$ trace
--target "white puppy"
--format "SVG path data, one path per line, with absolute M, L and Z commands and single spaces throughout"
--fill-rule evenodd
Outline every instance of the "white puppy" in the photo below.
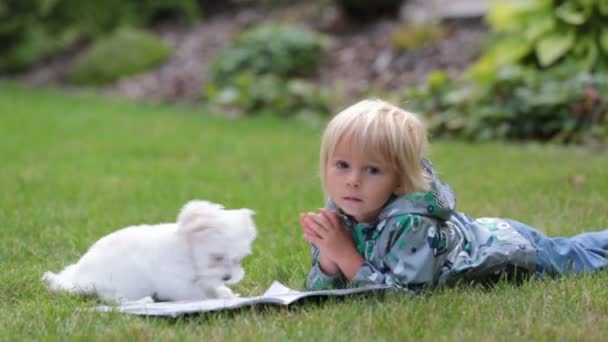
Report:
M 251 253 L 251 246 L 256 236 L 256 229 L 252 218 L 253 212 L 249 209 L 226 210 L 220 205 L 205 201 L 195 200 L 187 203 L 178 215 L 177 223 L 133 226 L 116 231 L 98 240 L 77 263 L 67 266 L 58 274 L 47 272 L 41 277 L 51 291 L 67 291 L 71 293 L 96 295 L 107 301 L 121 302 L 151 299 L 166 301 L 193 300 L 212 298 L 234 298 L 234 293 L 223 284 L 235 284 L 243 278 L 244 272 L 240 264 L 242 258 Z

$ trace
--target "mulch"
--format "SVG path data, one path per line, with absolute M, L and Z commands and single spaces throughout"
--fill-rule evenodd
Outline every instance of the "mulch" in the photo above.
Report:
M 199 100 L 209 63 L 222 48 L 226 47 L 234 36 L 244 29 L 267 20 L 284 20 L 295 21 L 328 34 L 333 42 L 327 50 L 317 73 L 310 80 L 340 94 L 342 100 L 348 102 L 363 96 L 371 90 L 392 92 L 408 85 L 423 83 L 428 73 L 442 69 L 453 77 L 458 77 L 479 54 L 482 39 L 488 30 L 481 20 L 455 20 L 444 24 L 444 36 L 413 51 L 399 51 L 392 47 L 391 33 L 403 25 L 403 21 L 396 18 L 388 18 L 362 23 L 351 22 L 338 15 L 320 16 L 314 9 L 295 7 L 290 9 L 268 13 L 249 9 L 233 13 L 219 13 L 191 26 L 165 23 L 155 27 L 156 33 L 173 48 L 173 53 L 168 62 L 157 68 L 135 76 L 125 78 L 101 88 L 101 93 L 122 96 L 132 99 L 177 103 L 193 103 Z M 31 85 L 43 85 L 66 86 L 66 70 L 79 51 L 77 47 L 72 50 L 39 63 L 24 73 L 17 76 L 18 80 Z

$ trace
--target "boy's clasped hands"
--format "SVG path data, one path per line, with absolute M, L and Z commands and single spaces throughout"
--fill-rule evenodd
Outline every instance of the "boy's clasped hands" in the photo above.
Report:
M 351 235 L 339 218 L 337 213 L 328 209 L 322 208 L 317 212 L 300 213 L 300 222 L 303 233 L 304 239 L 313 244 L 319 249 L 320 255 L 319 263 L 323 272 L 329 275 L 344 274 L 349 280 L 353 278 L 364 261 L 363 257 L 358 253 L 354 245 Z

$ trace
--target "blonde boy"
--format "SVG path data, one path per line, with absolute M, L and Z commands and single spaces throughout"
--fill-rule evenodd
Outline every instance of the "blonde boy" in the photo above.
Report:
M 328 124 L 322 137 L 320 159 L 320 173 L 324 192 L 328 200 L 326 207 L 316 212 L 301 213 L 300 221 L 305 239 L 311 243 L 313 264 L 306 281 L 307 288 L 316 289 L 341 287 L 350 281 L 352 285 L 385 284 L 400 288 L 417 289 L 426 286 L 434 287 L 455 282 L 460 279 L 488 281 L 502 277 L 534 273 L 547 274 L 578 273 L 600 269 L 607 265 L 608 231 L 582 234 L 569 239 L 560 238 L 550 239 L 534 229 L 514 220 L 494 218 L 471 219 L 455 210 L 455 197 L 449 186 L 439 180 L 430 162 L 426 159 L 427 139 L 426 128 L 417 116 L 385 101 L 373 99 L 361 101 L 338 113 Z

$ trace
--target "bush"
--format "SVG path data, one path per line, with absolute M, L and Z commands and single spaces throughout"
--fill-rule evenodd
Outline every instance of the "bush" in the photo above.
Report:
M 608 71 L 608 29 L 604 26 L 608 19 L 608 1 L 604 0 L 516 0 L 507 2 L 500 2 L 493 5 L 488 14 L 487 19 L 492 29 L 491 44 L 471 70 L 472 76 L 480 81 L 490 81 L 498 66 L 518 64 L 532 66 L 544 69 L 558 65 L 574 65 L 578 68 L 587 71 Z
M 236 109 L 241 112 L 250 113 L 256 113 L 267 112 L 284 117 L 289 117 L 312 114 L 324 114 L 329 113 L 328 98 L 326 91 L 305 80 L 292 78 L 286 79 L 270 74 L 256 76 L 246 72 L 240 74 L 234 78 L 234 83 L 218 89 L 212 85 L 207 87 L 207 98 L 211 100 L 213 104 L 225 108 Z
M 213 61 L 209 70 L 207 83 L 203 90 L 204 95 L 212 104 L 224 107 L 236 108 L 247 113 L 254 113 L 263 111 L 276 113 L 283 116 L 289 116 L 305 112 L 329 112 L 326 92 L 303 79 L 316 71 L 322 55 L 323 49 L 327 42 L 327 37 L 298 26 L 282 24 L 267 24 L 246 31 L 239 35 L 232 45 L 223 50 Z
M 430 76 L 425 87 L 406 88 L 405 97 L 412 109 L 426 114 L 429 121 L 429 130 L 433 136 L 446 137 L 461 137 L 476 141 L 495 139 L 534 140 L 567 143 L 582 143 L 604 141 L 608 138 L 608 74 L 591 74 L 587 72 L 578 72 L 564 68 L 556 68 L 546 72 L 540 73 L 529 67 L 503 66 L 498 70 L 495 83 L 462 88 L 449 81 L 446 75 L 440 72 Z
M 93 1 L 65 0 L 0 0 L 0 71 L 16 71 L 35 61 L 66 48 L 78 38 L 94 38 L 108 34 L 120 27 L 124 26 L 143 27 L 160 17 L 169 16 L 183 17 L 192 20 L 199 16 L 197 0 L 131 0 L 127 1 L 117 0 Z
M 38 0 L 48 5 L 43 16 L 44 22 L 51 30 L 60 31 L 68 27 L 76 27 L 84 36 L 94 36 L 107 34 L 122 26 L 144 27 L 159 17 L 170 15 L 191 20 L 198 18 L 199 14 L 197 0 L 115 0 L 93 1 L 67 0 L 46 1 Z
M 121 29 L 112 35 L 98 40 L 76 61 L 70 72 L 69 78 L 73 82 L 81 84 L 91 84 L 95 85 L 107 83 L 123 77 L 139 73 L 164 62 L 169 57 L 170 49 L 160 39 L 153 35 L 137 29 Z
M 43 27 L 37 23 L 39 8 L 37 1 L 29 0 L 2 0 L 0 3 L 0 71 L 13 71 L 17 70 L 48 53 L 54 46 L 51 39 L 49 39 Z
M 209 75 L 210 82 L 222 84 L 229 83 L 235 75 L 245 71 L 258 75 L 265 74 L 273 74 L 281 77 L 304 76 L 309 75 L 316 70 L 322 56 L 322 51 L 327 42 L 327 37 L 299 26 L 283 24 L 275 24 L 271 23 L 256 27 L 242 33 L 237 38 L 231 46 L 223 50 L 215 59 L 210 66 Z
M 608 137 L 608 85 L 608 71 L 606 59 L 608 55 L 608 31 L 603 24 L 608 18 L 608 0 L 518 0 L 509 2 L 501 2 L 492 7 L 488 15 L 488 19 L 493 29 L 489 41 L 493 43 L 467 72 L 465 82 L 453 83 L 442 73 L 432 74 L 426 87 L 406 89 L 406 100 L 412 101 L 412 107 L 429 115 L 431 133 L 438 136 L 461 137 L 473 140 L 506 139 L 549 141 L 568 143 L 583 143 L 593 141 L 606 141 Z
M 74 43 L 78 36 L 75 31 L 66 31 L 59 35 L 53 36 L 48 33 L 43 27 L 36 23 L 33 23 L 25 28 L 21 35 L 20 41 L 10 46 L 6 46 L 0 53 L 0 71 L 4 71 L 13 72 L 21 70 L 33 63 L 56 52 L 66 49 Z

